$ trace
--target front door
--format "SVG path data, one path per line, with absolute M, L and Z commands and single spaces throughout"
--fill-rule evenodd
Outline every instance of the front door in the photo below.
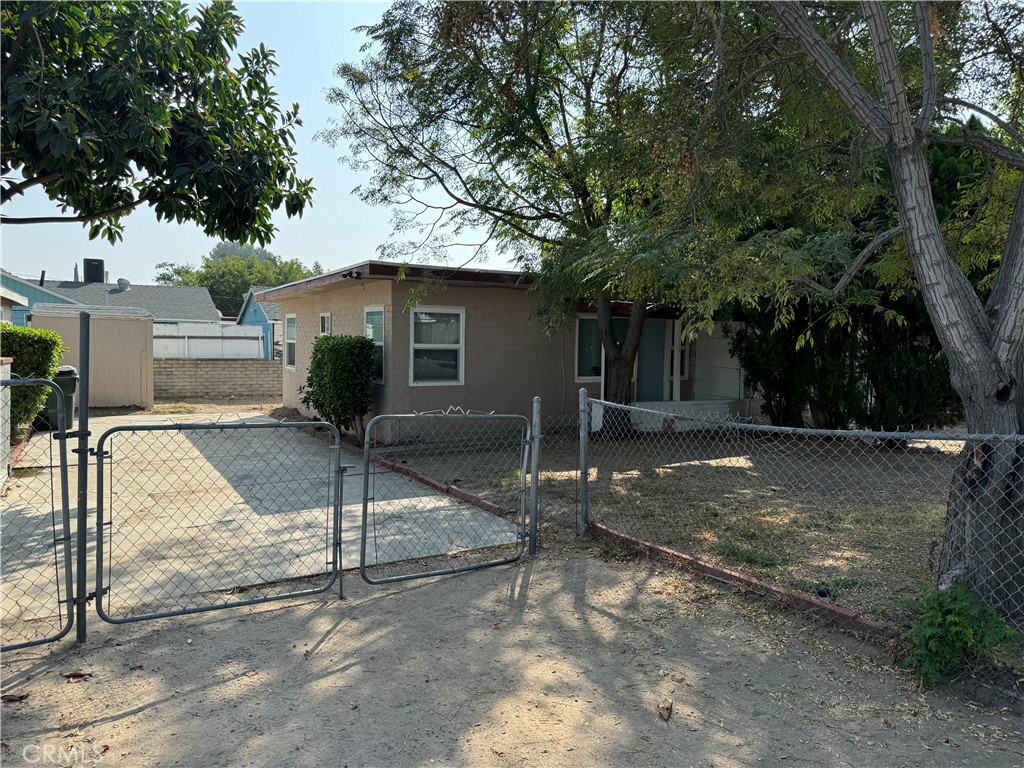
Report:
M 636 402 L 659 402 L 689 399 L 686 383 L 689 377 L 689 345 L 682 341 L 682 321 L 667 319 L 648 319 L 645 323 L 637 363 Z

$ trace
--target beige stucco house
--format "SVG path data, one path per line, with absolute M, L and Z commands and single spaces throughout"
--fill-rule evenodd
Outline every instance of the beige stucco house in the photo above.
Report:
M 576 412 L 580 387 L 600 398 L 602 391 L 602 352 L 595 314 L 581 311 L 572 326 L 556 336 L 547 336 L 536 318 L 531 317 L 536 297 L 516 272 L 435 267 L 400 267 L 393 263 L 370 261 L 261 292 L 257 300 L 280 303 L 284 323 L 283 404 L 303 410 L 298 389 L 306 378 L 313 342 L 319 334 L 369 335 L 381 349 L 374 411 L 378 413 L 412 413 L 458 406 L 464 409 L 529 414 L 534 395 L 542 398 L 544 418 Z M 748 412 L 741 368 L 728 352 L 728 342 L 720 329 L 689 344 L 680 343 L 679 321 L 667 316 L 646 319 L 635 375 L 636 401 L 667 411 Z

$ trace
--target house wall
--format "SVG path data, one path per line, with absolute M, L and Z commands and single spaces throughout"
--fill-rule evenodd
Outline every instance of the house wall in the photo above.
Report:
M 415 286 L 405 282 L 395 284 L 394 316 L 391 353 L 385 352 L 392 369 L 387 375 L 390 412 L 401 413 L 459 406 L 465 409 L 531 414 L 533 396 L 542 397 L 542 412 L 545 419 L 577 411 L 579 384 L 575 383 L 575 333 L 573 329 L 552 337 L 546 336 L 539 321 L 531 316 L 537 296 L 521 288 L 499 286 L 477 287 L 449 286 L 439 295 L 421 300 L 421 306 L 461 307 L 465 309 L 464 348 L 464 385 L 409 386 L 411 318 L 409 313 L 400 313 Z
M 741 366 L 729 353 L 729 341 L 724 332 L 721 324 L 716 324 L 714 331 L 711 335 L 701 335 L 693 342 L 694 351 L 693 366 L 691 370 L 694 387 L 693 398 L 697 400 L 736 399 L 744 397 L 743 372 Z
M 392 282 L 387 280 L 354 280 L 333 289 L 294 297 L 287 297 L 281 300 L 283 317 L 296 314 L 296 364 L 293 368 L 286 365 L 287 357 L 284 322 L 282 326 L 281 336 L 284 353 L 281 361 L 275 361 L 283 370 L 283 402 L 286 407 L 298 408 L 308 415 L 313 415 L 300 405 L 298 389 L 306 380 L 313 343 L 319 332 L 320 313 L 330 312 L 332 316 L 332 334 L 337 335 L 360 335 L 364 333 L 364 307 L 378 305 L 385 306 L 385 357 L 391 348 L 390 337 L 392 323 L 388 322 L 392 304 Z M 386 407 L 388 390 L 387 386 L 378 388 L 376 411 Z M 389 376 L 387 365 L 384 376 Z
M 138 406 L 147 408 L 153 404 L 153 324 L 151 318 L 93 316 L 90 321 L 90 372 L 89 383 L 90 407 Z M 31 326 L 58 331 L 67 349 L 62 358 L 61 365 L 79 366 L 79 316 L 46 315 L 35 312 Z
M 259 399 L 275 402 L 280 400 L 282 393 L 282 367 L 278 361 L 258 359 L 154 359 L 153 364 L 154 396 L 156 400 L 175 400 L 203 398 L 218 400 L 241 399 Z
M 582 385 L 574 381 L 575 335 L 572 329 L 549 339 L 536 319 L 531 317 L 536 295 L 519 288 L 494 286 L 466 287 L 451 285 L 435 296 L 421 299 L 420 305 L 465 308 L 464 385 L 409 386 L 411 318 L 403 309 L 418 284 L 411 281 L 369 280 L 353 281 L 329 290 L 281 299 L 283 315 L 296 314 L 297 326 L 296 367 L 283 367 L 283 403 L 311 415 L 299 403 L 298 387 L 305 382 L 313 342 L 319 330 L 319 314 L 330 311 L 333 334 L 358 335 L 364 333 L 364 306 L 385 306 L 384 352 L 385 360 L 384 384 L 376 387 L 374 413 L 407 413 L 459 406 L 465 409 L 531 414 L 533 396 L 541 396 L 544 419 L 550 419 L 564 413 L 575 414 L 578 407 L 578 390 L 585 385 L 593 397 L 599 396 L 600 383 Z

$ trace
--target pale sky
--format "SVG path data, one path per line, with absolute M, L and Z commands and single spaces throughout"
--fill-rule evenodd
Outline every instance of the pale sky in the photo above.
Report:
M 312 138 L 338 111 L 326 101 L 324 90 L 334 83 L 333 68 L 342 61 L 358 61 L 365 36 L 354 32 L 352 28 L 377 22 L 389 4 L 381 2 L 249 2 L 235 3 L 247 27 L 238 50 L 248 50 L 262 43 L 275 51 L 279 67 L 275 85 L 282 106 L 298 102 L 303 125 L 296 134 L 299 175 L 313 178 L 315 189 L 313 204 L 301 218 L 288 219 L 281 210 L 274 218 L 279 231 L 267 248 L 285 258 L 296 258 L 308 265 L 317 260 L 328 270 L 377 257 L 376 248 L 389 239 L 391 210 L 365 206 L 351 191 L 365 179 L 338 161 L 345 148 L 332 148 Z M 71 279 L 76 261 L 81 269 L 83 258 L 102 258 L 112 281 L 122 277 L 138 284 L 153 283 L 156 264 L 163 261 L 197 263 L 218 241 L 207 237 L 196 226 L 157 222 L 149 208 L 140 208 L 125 219 L 124 241 L 112 246 L 101 240 L 89 241 L 86 229 L 76 223 L 6 226 L 0 229 L 3 268 L 21 276 L 38 278 L 41 269 L 47 271 L 47 279 Z M 11 216 L 55 215 L 57 207 L 35 189 L 36 195 L 27 195 L 6 205 Z M 493 258 L 485 266 L 506 269 L 506 263 Z

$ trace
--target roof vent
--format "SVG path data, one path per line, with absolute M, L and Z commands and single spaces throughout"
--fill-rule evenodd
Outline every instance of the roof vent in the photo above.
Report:
M 122 291 L 127 291 L 130 287 L 130 281 L 124 278 L 118 278 L 117 283 L 118 289 Z

